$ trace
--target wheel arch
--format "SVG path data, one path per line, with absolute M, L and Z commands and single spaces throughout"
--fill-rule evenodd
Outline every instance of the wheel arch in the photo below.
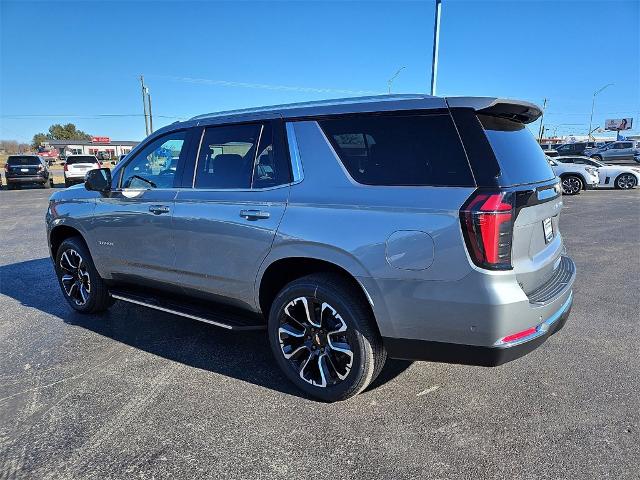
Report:
M 49 236 L 49 243 L 51 256 L 54 260 L 59 247 L 62 243 L 65 240 L 72 237 L 80 237 L 84 242 L 86 246 L 87 243 L 82 232 L 74 227 L 65 224 L 61 224 L 56 226 L 51 229 Z
M 268 316 L 273 301 L 282 288 L 291 281 L 313 273 L 326 272 L 336 273 L 344 278 L 365 298 L 378 334 L 380 333 L 378 324 L 374 310 L 372 297 L 365 286 L 356 278 L 358 274 L 352 273 L 348 267 L 331 260 L 317 256 L 306 256 L 284 256 L 273 259 L 262 269 L 256 281 L 256 302 L 265 317 Z
M 581 180 L 582 184 L 582 186 L 581 190 L 586 190 L 586 187 L 587 183 L 585 178 L 581 173 L 577 172 L 565 172 L 560 175 L 560 179 L 563 180 L 567 177 L 569 176 L 573 176 L 577 177 Z

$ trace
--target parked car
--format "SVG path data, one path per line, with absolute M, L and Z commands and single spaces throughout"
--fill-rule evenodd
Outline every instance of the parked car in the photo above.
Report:
M 556 159 L 561 157 L 553 159 L 547 157 L 548 161 L 552 168 L 555 175 L 561 179 L 562 191 L 564 195 L 574 195 L 579 194 L 582 190 L 593 189 L 598 185 L 599 180 L 597 168 L 592 166 L 578 164 L 557 162 Z
M 90 170 L 100 168 L 101 164 L 97 158 L 93 155 L 69 155 L 66 160 L 64 166 L 64 176 L 65 188 L 75 184 L 84 182 L 85 174 Z
M 542 144 L 540 145 L 544 153 L 549 157 L 554 157 L 558 155 L 557 149 L 553 148 L 556 146 L 549 144 Z
M 617 165 L 608 165 L 603 162 L 584 156 L 568 156 L 566 157 L 555 157 L 554 161 L 566 164 L 587 165 L 597 168 L 599 180 L 598 187 L 603 188 L 631 189 L 637 186 L 640 182 L 640 168 L 636 167 L 629 167 Z
M 586 149 L 595 146 L 595 142 L 575 142 L 571 143 L 568 143 L 556 146 L 556 150 L 559 156 L 574 155 L 583 155 Z
M 526 125 L 540 117 L 540 108 L 527 102 L 489 98 L 443 98 L 420 95 L 394 95 L 307 103 L 204 115 L 160 129 L 140 144 L 116 168 L 88 171 L 84 188 L 63 189 L 51 197 L 46 220 L 51 255 L 65 300 L 78 312 L 91 313 L 106 309 L 117 299 L 199 320 L 230 330 L 266 329 L 273 354 L 287 377 L 309 395 L 325 401 L 343 400 L 363 390 L 380 372 L 387 358 L 433 360 L 489 366 L 502 364 L 532 351 L 564 325 L 571 307 L 575 265 L 564 253 L 559 227 L 561 186 Z M 177 169 L 163 168 L 175 157 Z
M 640 150 L 635 145 L 633 141 L 614 141 L 600 148 L 588 150 L 585 154 L 586 155 L 597 160 L 609 162 L 623 160 L 634 160 L 636 156 L 640 156 Z
M 8 189 L 12 189 L 21 188 L 22 185 L 29 184 L 36 184 L 40 185 L 44 188 L 50 188 L 53 184 L 53 177 L 50 173 L 47 160 L 37 155 L 23 154 L 21 155 L 10 155 L 7 159 L 5 165 L 5 175 Z

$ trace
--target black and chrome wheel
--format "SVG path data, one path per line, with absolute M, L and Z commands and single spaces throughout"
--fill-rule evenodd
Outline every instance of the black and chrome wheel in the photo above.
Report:
M 582 180 L 578 177 L 574 175 L 567 175 L 562 178 L 562 186 L 563 194 L 568 195 L 574 195 L 579 194 L 583 187 Z
M 615 187 L 619 189 L 631 189 L 637 186 L 637 178 L 633 174 L 629 173 L 623 173 L 617 177 L 615 181 Z
M 371 311 L 361 293 L 342 277 L 332 274 L 314 274 L 291 282 L 278 294 L 272 306 L 269 318 L 269 336 L 272 349 L 280 366 L 291 381 L 308 394 L 325 401 L 344 400 L 362 391 L 379 373 L 386 357 L 378 334 L 372 324 Z
M 83 313 L 94 313 L 104 310 L 110 306 L 113 302 L 103 281 L 96 270 L 88 250 L 83 240 L 77 236 L 64 240 L 58 249 L 55 261 L 55 267 L 57 275 L 64 297 L 72 308 Z

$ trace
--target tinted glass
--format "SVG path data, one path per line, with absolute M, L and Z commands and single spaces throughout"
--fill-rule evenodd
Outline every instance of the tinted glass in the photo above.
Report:
M 41 163 L 38 157 L 32 156 L 9 156 L 7 160 L 7 164 L 12 166 L 25 165 L 37 165 Z
M 178 161 L 183 153 L 186 135 L 184 131 L 169 133 L 153 141 L 145 147 L 132 158 L 123 169 L 121 184 L 122 188 L 140 189 L 161 188 L 173 188 Z
M 551 179 L 555 176 L 547 161 L 545 156 L 533 136 L 522 123 L 500 118 L 483 115 L 478 116 L 500 166 L 500 185 L 516 185 L 533 183 Z
M 71 156 L 67 158 L 66 163 L 69 165 L 81 163 L 88 163 L 93 164 L 98 163 L 98 162 L 95 156 Z
M 254 167 L 256 147 L 263 126 L 259 124 L 246 124 L 215 127 L 206 128 L 202 141 L 196 171 L 195 188 L 230 189 L 239 189 L 250 188 Z
M 371 115 L 355 116 L 325 120 L 319 122 L 321 126 L 348 172 L 357 182 L 372 185 L 460 186 L 475 186 L 471 171 L 451 117 L 445 114 L 433 115 L 393 115 L 375 116 Z
M 290 182 L 290 170 L 286 159 L 275 145 L 273 131 L 270 123 L 264 125 L 260 138 L 260 142 L 257 153 L 252 180 L 252 188 L 266 188 L 284 184 Z

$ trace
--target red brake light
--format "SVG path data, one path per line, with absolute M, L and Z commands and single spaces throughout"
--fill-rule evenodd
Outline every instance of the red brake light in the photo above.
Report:
M 509 192 L 486 193 L 481 191 L 476 191 L 463 206 L 460 212 L 461 224 L 468 250 L 475 264 L 483 268 L 496 270 L 503 269 L 511 269 L 511 253 L 514 213 L 513 194 Z

